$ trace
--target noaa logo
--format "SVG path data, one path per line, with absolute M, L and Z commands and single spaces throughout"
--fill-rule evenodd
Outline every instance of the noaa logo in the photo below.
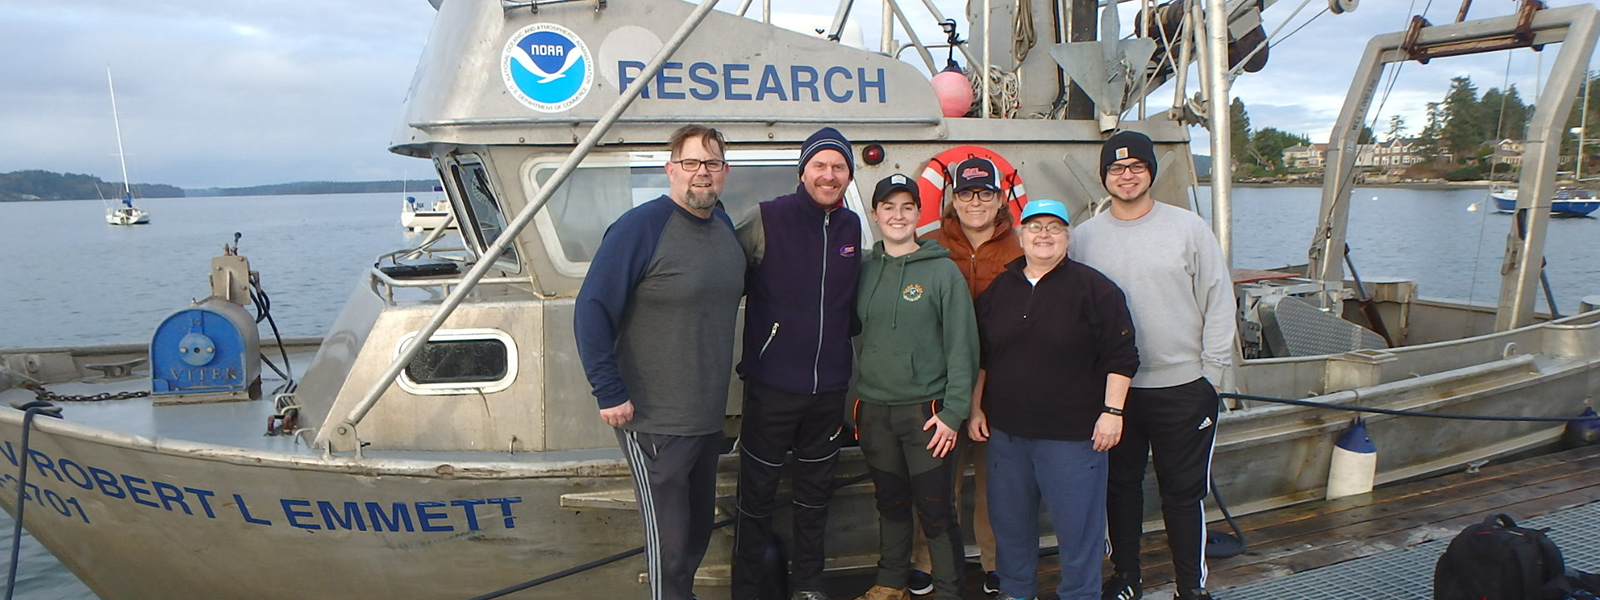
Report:
M 910 284 L 903 289 L 902 294 L 902 298 L 909 302 L 915 302 L 919 300 L 924 296 L 924 288 L 918 284 Z
M 523 104 L 536 111 L 550 113 L 566 111 L 583 100 L 593 83 L 595 69 L 588 48 L 578 36 L 566 28 L 550 23 L 536 23 L 523 28 L 509 38 L 503 53 L 502 76 L 509 91 Z

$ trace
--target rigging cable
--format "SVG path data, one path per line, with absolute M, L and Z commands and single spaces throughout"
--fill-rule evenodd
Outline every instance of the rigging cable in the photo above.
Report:
M 16 491 L 15 510 L 5 600 L 12 600 L 15 589 L 26 502 L 28 498 L 27 487 L 28 460 L 17 460 L 19 471 L 16 483 Z M 21 426 L 22 431 L 19 456 L 29 456 L 30 438 L 32 422 L 36 416 L 41 414 L 60 419 L 62 408 L 43 400 L 34 400 L 16 407 L 25 411 Z M 43 495 L 32 498 L 37 502 L 44 503 Z
M 1487 215 L 1491 209 L 1498 210 L 1492 195 L 1493 185 L 1485 193 L 1480 219 L 1480 227 L 1471 270 L 1471 276 L 1467 298 L 1467 303 L 1471 305 L 1475 292 L 1478 272 L 1486 229 Z M 1509 94 L 1502 91 L 1501 104 L 1497 121 L 1496 134 L 1500 133 L 1504 128 L 1505 109 Z M 1503 91 L 1509 88 L 1509 79 L 1513 54 L 1507 51 L 1507 58 L 1502 87 Z M 1490 180 L 1494 180 L 1494 165 L 1491 163 Z

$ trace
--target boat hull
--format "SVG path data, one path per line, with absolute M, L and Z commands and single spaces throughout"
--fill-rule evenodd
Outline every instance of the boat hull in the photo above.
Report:
M 68 405 L 67 420 L 36 420 L 30 456 L 20 455 L 21 412 L 0 410 L 0 468 L 13 472 L 23 460 L 30 466 L 26 528 L 104 599 L 117 600 L 181 597 L 380 597 L 401 599 L 475 596 L 632 549 L 643 541 L 625 466 L 613 450 L 554 453 L 465 452 L 324 457 L 282 438 L 264 451 L 118 432 L 73 420 L 93 408 Z M 1263 396 L 1278 387 L 1308 389 L 1305 380 L 1373 378 L 1373 382 L 1345 392 L 1330 388 L 1316 398 L 1327 402 L 1428 412 L 1561 417 L 1575 415 L 1600 389 L 1600 360 L 1573 350 L 1600 345 L 1600 314 L 1590 313 L 1562 321 L 1447 343 L 1391 350 L 1394 356 L 1364 363 L 1356 355 L 1251 361 L 1240 371 Z M 1348 411 L 1260 404 L 1222 414 L 1212 475 L 1236 515 L 1322 498 L 1334 443 L 1352 418 Z M 1552 446 L 1561 434 L 1560 423 L 1492 423 L 1372 416 L 1367 427 L 1379 450 L 1378 484 L 1451 471 L 1480 461 Z M 832 504 L 828 541 L 832 570 L 869 567 L 876 558 L 877 530 L 870 483 L 856 483 L 840 490 Z M 633 557 L 540 587 L 533 597 L 634 597 L 644 593 L 642 558 Z M 702 599 L 725 598 L 732 530 L 717 531 L 698 578 L 697 592 Z M 733 509 L 737 456 L 722 457 L 717 519 L 726 519 Z M 1147 530 L 1160 528 L 1154 476 L 1145 478 Z M 861 453 L 852 447 L 841 454 L 840 479 L 864 472 Z M 0 476 L 0 504 L 14 514 L 15 476 Z M 1379 370 L 1423 372 L 1443 361 L 1459 361 L 1455 367 L 1416 377 L 1383 377 Z M 161 407 L 155 414 L 181 421 L 178 413 L 195 407 Z M 8 402 L 21 392 L 1 393 Z
M 508 465 L 362 461 L 265 454 L 246 455 L 222 449 L 170 447 L 155 439 L 117 443 L 91 431 L 74 431 L 42 419 L 34 434 L 25 527 L 103 599 L 118 600 L 169 598 L 438 598 L 475 596 L 631 548 L 641 539 L 636 514 L 626 510 L 578 510 L 561 508 L 562 494 L 626 485 L 617 463 L 515 474 Z M 540 587 L 538 597 L 611 597 L 639 593 L 637 558 Z M 19 440 L 16 414 L 9 414 L 0 428 L 10 459 Z M 15 515 L 15 480 L 7 476 L 0 502 Z
M 1579 217 L 1586 216 L 1600 209 L 1600 199 L 1565 200 L 1558 197 L 1551 202 L 1551 215 L 1559 217 Z M 1501 212 L 1514 212 L 1516 205 L 1516 195 L 1498 192 L 1492 194 L 1497 210 Z
M 106 212 L 106 220 L 108 224 L 123 226 L 149 224 L 149 214 L 145 211 L 135 208 L 133 209 L 120 209 Z

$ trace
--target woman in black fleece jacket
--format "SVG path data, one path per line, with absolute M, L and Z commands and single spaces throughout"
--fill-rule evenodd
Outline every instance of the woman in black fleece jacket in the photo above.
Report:
M 1120 440 L 1122 410 L 1131 378 L 1139 366 L 1132 322 L 1122 291 L 1103 274 L 1066 257 L 1070 237 L 1066 207 L 1054 200 L 1037 200 L 1023 208 L 1020 241 L 1025 256 L 1011 263 L 977 301 L 980 338 L 979 393 L 974 395 L 969 426 L 971 438 L 990 441 L 988 455 L 990 516 L 996 538 L 1001 600 L 1033 598 L 1037 592 L 1038 510 L 1041 498 L 1048 509 L 1059 542 L 1061 583 L 1056 592 L 1063 600 L 1098 599 L 1100 568 L 1105 542 L 1106 451 Z

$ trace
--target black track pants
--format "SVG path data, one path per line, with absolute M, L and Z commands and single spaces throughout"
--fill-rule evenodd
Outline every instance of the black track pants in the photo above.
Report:
M 618 440 L 631 468 L 644 530 L 647 572 L 652 600 L 691 600 L 694 575 L 707 551 L 714 519 L 715 486 L 718 452 L 724 436 L 721 432 L 699 436 L 680 436 L 645 433 L 616 429 Z
M 793 589 L 820 591 L 825 554 L 824 543 L 828 505 L 832 496 L 833 475 L 840 447 L 845 407 L 845 391 L 812 394 L 791 394 L 746 381 L 740 442 L 741 453 L 732 577 L 732 599 L 749 600 L 757 597 L 761 581 L 761 565 L 772 530 L 772 515 L 779 481 L 788 452 L 793 451 L 793 532 L 788 549 L 791 562 L 791 580 Z
M 1143 483 L 1147 462 L 1153 457 L 1168 541 L 1171 549 L 1177 587 L 1181 592 L 1204 587 L 1207 572 L 1204 558 L 1205 526 L 1202 502 L 1207 493 L 1218 412 L 1218 396 L 1209 381 L 1202 378 L 1186 384 L 1165 388 L 1133 388 L 1129 391 L 1122 442 L 1110 450 L 1107 501 L 1108 529 L 1114 568 L 1120 572 L 1139 572 L 1139 545 L 1144 508 Z

